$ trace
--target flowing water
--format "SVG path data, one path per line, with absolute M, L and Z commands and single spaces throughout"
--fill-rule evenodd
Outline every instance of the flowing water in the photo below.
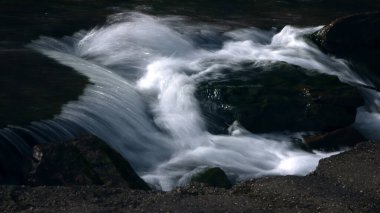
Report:
M 269 72 L 272 65 L 278 62 L 284 62 L 305 68 L 310 73 L 316 72 L 337 76 L 341 81 L 356 85 L 364 85 L 373 86 L 369 80 L 359 76 L 350 68 L 348 62 L 322 53 L 317 47 L 307 40 L 306 36 L 316 31 L 322 27 L 300 28 L 289 26 L 279 29 L 275 28 L 263 30 L 255 27 L 234 27 L 213 23 L 193 22 L 178 16 L 154 16 L 136 12 L 122 12 L 109 17 L 107 23 L 87 31 L 83 30 L 64 38 L 42 37 L 32 42 L 28 46 L 87 77 L 90 82 L 79 99 L 63 106 L 61 113 L 51 120 L 35 122 L 25 127 L 10 127 L 0 130 L 0 137 L 11 143 L 22 153 L 30 153 L 30 147 L 25 137 L 36 143 L 44 143 L 72 139 L 85 132 L 91 133 L 105 141 L 124 156 L 128 160 L 143 179 L 158 189 L 169 190 L 176 186 L 186 184 L 194 174 L 208 167 L 221 167 L 232 181 L 240 181 L 250 178 L 271 175 L 306 175 L 315 169 L 320 159 L 337 153 L 307 152 L 296 148 L 292 142 L 295 138 L 299 138 L 302 133 L 279 133 L 257 134 L 249 132 L 236 122 L 231 124 L 228 135 L 215 135 L 208 132 L 194 92 L 199 83 L 223 77 L 226 69 L 237 73 L 242 64 L 249 63 L 256 67 L 267 67 Z M 355 126 L 370 139 L 380 139 L 376 129 L 380 128 L 379 99 L 377 92 L 361 88 L 363 96 L 367 99 L 366 106 L 359 109 Z

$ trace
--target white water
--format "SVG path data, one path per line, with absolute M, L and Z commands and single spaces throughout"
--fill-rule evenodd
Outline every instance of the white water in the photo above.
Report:
M 43 37 L 30 45 L 35 49 L 65 65 L 69 66 L 89 78 L 92 84 L 88 86 L 79 101 L 72 102 L 64 106 L 63 111 L 57 118 L 71 121 L 107 142 L 127 158 L 144 180 L 160 189 L 169 190 L 178 185 L 185 184 L 193 174 L 207 167 L 221 167 L 227 174 L 231 180 L 237 181 L 267 175 L 305 175 L 314 170 L 320 159 L 336 153 L 309 153 L 293 148 L 290 137 L 285 135 L 259 135 L 248 132 L 238 125 L 231 125 L 230 135 L 213 135 L 207 132 L 203 118 L 194 95 L 197 82 L 220 77 L 223 67 L 238 71 L 240 63 L 253 62 L 255 66 L 263 66 L 280 61 L 300 66 L 312 72 L 319 72 L 338 76 L 341 81 L 370 85 L 368 81 L 357 76 L 350 70 L 345 61 L 327 56 L 303 39 L 303 35 L 310 34 L 320 27 L 299 29 L 288 25 L 278 33 L 251 28 L 224 32 L 215 26 L 199 25 L 192 25 L 175 17 L 159 18 L 136 13 L 126 13 L 113 16 L 107 25 L 88 32 L 80 32 L 73 36 L 56 40 L 51 38 Z M 206 37 L 216 43 L 207 45 L 201 41 Z

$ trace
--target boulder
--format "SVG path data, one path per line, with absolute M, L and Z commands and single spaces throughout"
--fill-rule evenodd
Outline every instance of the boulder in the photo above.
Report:
M 78 148 L 69 143 L 58 143 L 56 144 L 40 145 L 33 148 L 34 169 L 29 180 L 32 185 L 62 185 L 66 186 L 71 185 L 93 185 L 91 184 L 99 185 L 103 183 L 99 176 L 98 176 L 84 156 L 80 152 Z
M 235 120 L 248 130 L 255 133 L 282 131 L 330 131 L 348 126 L 354 122 L 356 114 L 356 108 L 363 105 L 363 100 L 356 89 L 346 84 L 342 83 L 335 77 L 322 74 L 308 72 L 299 67 L 283 63 L 278 63 L 269 67 L 270 71 L 266 71 L 261 68 L 254 68 L 240 72 L 233 72 L 222 79 L 208 81 L 200 84 L 197 89 L 196 96 L 200 102 L 201 109 L 207 123 L 208 130 L 213 133 L 227 133 L 228 125 L 232 124 Z
M 227 189 L 232 187 L 232 185 L 228 178 L 223 170 L 218 167 L 213 167 L 215 168 L 210 168 L 192 177 L 191 182 L 202 183 L 203 183 L 210 186 L 222 188 L 226 188 Z
M 355 14 L 343 17 L 337 19 L 332 22 L 313 35 L 315 41 L 325 50 L 329 52 L 338 53 L 342 53 L 342 52 L 363 50 L 367 51 L 370 50 L 374 51 L 378 51 L 380 47 L 380 11 L 376 12 L 363 13 Z
M 318 135 L 310 136 L 304 138 L 304 141 L 306 145 L 312 149 L 316 149 L 328 151 L 340 150 L 343 147 L 352 147 L 361 142 L 366 140 L 355 128 L 351 127 L 348 127 L 340 129 L 334 131 Z
M 357 74 L 365 78 L 370 79 L 374 86 L 370 85 L 357 85 L 362 87 L 375 90 L 380 91 L 380 66 L 377 59 L 380 57 L 380 11 L 377 12 L 372 12 L 355 14 L 339 18 L 335 20 L 311 36 L 312 40 L 324 51 L 349 61 L 354 71 L 356 69 Z
M 134 189 L 149 189 L 148 185 L 138 176 L 128 162 L 118 153 L 109 147 L 103 142 L 92 136 L 88 136 L 80 139 L 68 142 L 37 145 L 33 148 L 33 156 L 34 162 L 32 171 L 29 175 L 29 184 L 34 185 L 60 185 L 64 186 L 81 185 L 102 185 L 122 187 L 126 187 Z

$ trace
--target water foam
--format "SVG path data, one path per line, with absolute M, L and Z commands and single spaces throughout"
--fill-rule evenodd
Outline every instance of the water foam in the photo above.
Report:
M 92 84 L 88 86 L 79 100 L 65 105 L 62 113 L 57 118 L 69 120 L 107 142 L 129 160 L 139 174 L 149 183 L 160 189 L 169 190 L 178 185 L 185 184 L 193 174 L 207 167 L 220 167 L 226 172 L 230 179 L 236 181 L 268 175 L 304 175 L 314 170 L 320 159 L 336 153 L 311 153 L 293 148 L 291 136 L 283 135 L 270 136 L 253 134 L 238 125 L 231 126 L 230 135 L 213 135 L 208 133 L 194 93 L 197 82 L 206 81 L 211 77 L 217 78 L 224 74 L 220 72 L 224 67 L 233 71 L 238 70 L 239 64 L 249 62 L 257 66 L 264 66 L 279 61 L 303 67 L 311 72 L 318 72 L 338 76 L 342 81 L 353 82 L 360 84 L 371 84 L 365 79 L 361 79 L 350 69 L 344 60 L 334 58 L 324 54 L 316 47 L 308 42 L 305 36 L 321 28 L 319 27 L 303 29 L 287 26 L 277 33 L 273 30 L 265 31 L 253 28 L 235 30 L 228 32 L 218 31 L 219 27 L 207 28 L 203 25 L 192 25 L 174 17 L 161 18 L 135 13 L 126 13 L 113 16 L 105 26 L 58 40 L 44 37 L 32 43 L 33 48 L 88 77 Z M 206 34 L 219 41 L 209 47 L 201 42 Z

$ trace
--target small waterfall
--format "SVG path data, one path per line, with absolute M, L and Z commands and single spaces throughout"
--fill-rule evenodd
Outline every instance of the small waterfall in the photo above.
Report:
M 184 20 L 174 17 L 160 18 L 137 13 L 124 13 L 112 16 L 105 26 L 96 28 L 88 32 L 79 32 L 72 36 L 59 39 L 43 37 L 29 45 L 34 49 L 48 56 L 88 77 L 91 83 L 78 100 L 65 105 L 61 114 L 51 121 L 38 122 L 25 129 L 20 129 L 40 142 L 48 142 L 63 138 L 74 138 L 78 128 L 95 135 L 108 143 L 130 161 L 136 170 L 146 181 L 160 189 L 169 190 L 176 186 L 185 184 L 195 172 L 209 166 L 221 167 L 231 179 L 236 181 L 268 175 L 305 175 L 314 170 L 320 159 L 337 153 L 307 152 L 294 148 L 291 139 L 295 135 L 275 134 L 258 135 L 247 131 L 238 125 L 231 125 L 230 135 L 213 135 L 207 131 L 194 93 L 197 83 L 225 75 L 220 71 L 226 68 L 235 72 L 241 64 L 248 62 L 258 67 L 264 67 L 276 62 L 284 62 L 302 67 L 311 72 L 318 72 L 337 76 L 341 81 L 354 83 L 360 85 L 372 85 L 367 79 L 362 79 L 353 72 L 344 60 L 333 58 L 323 53 L 315 46 L 307 41 L 304 37 L 321 28 L 298 28 L 287 26 L 277 33 L 273 30 L 265 31 L 254 28 L 241 29 L 225 32 L 214 26 L 189 24 Z M 14 142 L 19 150 L 25 150 L 23 139 L 9 129 L 0 131 L 0 136 Z M 368 120 L 365 116 L 380 120 L 362 108 L 357 119 L 358 126 Z M 366 129 L 367 124 L 363 124 L 361 129 Z M 206 46 L 202 41 L 213 44 Z

